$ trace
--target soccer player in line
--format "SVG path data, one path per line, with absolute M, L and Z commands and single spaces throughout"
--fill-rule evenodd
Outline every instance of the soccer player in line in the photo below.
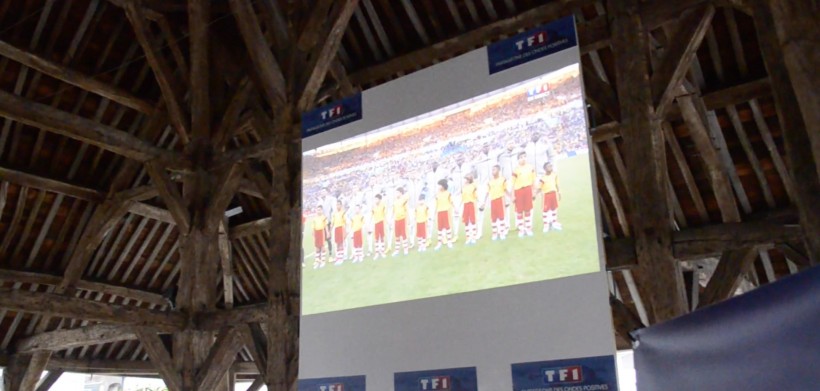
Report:
M 407 212 L 409 197 L 405 192 L 404 188 L 400 187 L 397 190 L 397 196 L 394 202 L 393 209 L 394 226 L 395 248 L 392 256 L 397 256 L 402 249 L 405 256 L 409 253 L 410 242 L 407 236 Z
M 332 215 L 333 231 L 333 237 L 335 245 L 335 265 L 340 265 L 344 262 L 346 253 L 345 242 L 345 233 L 347 222 L 347 218 L 341 201 L 336 201 L 336 207 Z
M 487 201 L 489 202 L 492 228 L 492 240 L 505 239 L 509 230 L 505 214 L 506 204 L 505 206 L 504 197 L 509 195 L 507 181 L 501 174 L 501 168 L 499 164 L 492 167 L 492 177 L 488 183 L 488 194 Z M 479 210 L 483 211 L 483 207 Z
M 445 243 L 449 249 L 453 247 L 453 240 L 450 220 L 450 216 L 453 206 L 451 195 L 448 189 L 448 184 L 446 179 L 442 179 L 438 181 L 438 192 L 436 195 L 436 201 L 438 240 L 435 250 L 439 250 Z
M 518 164 L 513 171 L 514 202 L 516 207 L 518 236 L 520 237 L 533 235 L 533 220 L 532 216 L 533 204 L 533 188 L 535 177 L 535 171 L 532 165 L 527 162 L 526 156 L 526 152 L 520 152 L 518 155 Z
M 419 202 L 415 210 L 416 234 L 419 252 L 425 252 L 427 248 L 427 233 L 428 209 L 429 209 L 425 203 L 425 195 L 421 194 L 419 197 Z
M 363 239 L 363 231 L 365 216 L 362 214 L 359 206 L 354 206 L 353 211 L 353 215 L 351 219 L 352 241 L 353 250 L 352 253 L 352 263 L 362 262 L 364 260 Z
M 374 235 L 373 239 L 375 243 L 374 256 L 374 261 L 381 257 L 386 259 L 385 228 L 385 223 L 386 207 L 381 194 L 375 194 L 375 203 L 372 212 L 372 218 L 374 226 Z
M 322 206 L 321 205 L 316 207 L 316 215 L 313 219 L 312 225 L 314 237 L 315 253 L 313 269 L 316 269 L 324 267 L 326 263 L 325 258 L 325 243 L 327 232 L 327 219 L 324 214 Z
M 467 174 L 465 177 L 465 182 L 462 188 L 462 206 L 463 204 L 462 216 L 465 227 L 466 245 L 475 244 L 477 239 L 476 216 L 477 188 L 472 174 Z
M 551 229 L 557 230 L 561 230 L 562 226 L 558 220 L 558 209 L 560 197 L 560 193 L 558 177 L 551 162 L 546 162 L 543 167 L 545 173 L 539 180 L 540 185 L 539 192 L 543 194 L 543 232 L 547 232 Z

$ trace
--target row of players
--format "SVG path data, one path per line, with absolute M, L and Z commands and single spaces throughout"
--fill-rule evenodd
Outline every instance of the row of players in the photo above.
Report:
M 509 205 L 507 200 L 511 199 L 515 207 L 516 217 L 516 226 L 519 237 L 533 236 L 533 218 L 532 213 L 537 195 L 543 194 L 542 208 L 543 232 L 562 229 L 558 217 L 558 205 L 560 198 L 558 176 L 551 162 L 543 164 L 544 173 L 538 179 L 534 167 L 528 163 L 525 152 L 519 152 L 518 164 L 513 171 L 509 180 L 503 175 L 500 165 L 492 166 L 492 175 L 483 192 L 487 196 L 479 200 L 479 189 L 472 174 L 466 175 L 461 190 L 461 207 L 460 214 L 465 227 L 466 245 L 476 244 L 480 234 L 478 226 L 477 211 L 481 213 L 489 205 L 492 230 L 492 240 L 505 240 L 509 231 L 509 218 L 505 212 Z M 352 263 L 364 261 L 365 210 L 355 205 L 351 209 L 352 217 L 344 209 L 341 201 L 337 201 L 336 208 L 328 222 L 321 205 L 316 207 L 316 214 L 311 223 L 315 245 L 314 269 L 324 267 L 328 260 L 331 236 L 335 245 L 334 263 L 339 265 L 344 262 L 346 253 L 345 242 L 352 237 Z M 408 254 L 412 244 L 408 234 L 408 216 L 413 214 L 416 222 L 415 233 L 419 252 L 426 252 L 428 244 L 427 228 L 433 217 L 423 194 L 419 196 L 419 203 L 412 212 L 408 204 L 410 200 L 404 188 L 398 187 L 392 215 L 395 248 L 393 255 Z M 437 243 L 434 249 L 438 250 L 444 246 L 452 248 L 457 235 L 451 223 L 455 206 L 446 179 L 437 182 L 438 191 L 435 195 L 435 225 L 437 232 Z M 375 249 L 373 259 L 386 258 L 387 248 L 385 230 L 387 211 L 382 194 L 376 194 L 373 209 L 369 211 L 371 224 L 366 233 L 372 234 Z

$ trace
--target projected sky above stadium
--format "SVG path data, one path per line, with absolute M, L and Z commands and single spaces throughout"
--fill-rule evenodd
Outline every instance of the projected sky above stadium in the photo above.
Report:
M 578 65 L 573 65 L 538 78 L 484 95 L 304 153 L 303 185 L 304 229 L 303 314 L 312 314 L 507 286 L 594 272 L 600 268 L 584 106 Z

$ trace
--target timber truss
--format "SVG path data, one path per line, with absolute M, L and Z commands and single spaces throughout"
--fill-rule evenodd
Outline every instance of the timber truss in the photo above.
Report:
M 47 390 L 64 371 L 160 376 L 171 391 L 229 389 L 236 379 L 254 379 L 252 389 L 294 390 L 298 367 L 301 219 L 301 150 L 299 114 L 324 102 L 398 77 L 545 22 L 573 14 L 577 19 L 584 81 L 593 127 L 591 132 L 615 326 L 620 346 L 628 346 L 629 331 L 672 318 L 812 265 L 820 259 L 820 83 L 819 14 L 811 0 L 650 0 L 531 0 L 313 0 L 187 0 L 1 0 L 0 7 L 0 181 L 0 355 L 7 390 Z M 239 204 L 244 212 L 237 223 L 228 222 L 224 211 Z

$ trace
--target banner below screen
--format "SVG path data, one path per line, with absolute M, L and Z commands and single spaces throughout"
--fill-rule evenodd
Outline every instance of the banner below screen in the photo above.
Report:
M 513 391 L 618 391 L 614 356 L 600 356 L 583 358 L 512 364 Z
M 452 369 L 431 370 L 395 373 L 394 377 L 394 383 L 395 391 L 432 391 L 436 390 L 457 391 L 478 391 L 476 372 L 476 368 L 456 368 Z
M 298 391 L 366 391 L 366 376 L 349 376 L 347 377 L 335 377 L 312 379 L 301 379 L 298 383 Z

